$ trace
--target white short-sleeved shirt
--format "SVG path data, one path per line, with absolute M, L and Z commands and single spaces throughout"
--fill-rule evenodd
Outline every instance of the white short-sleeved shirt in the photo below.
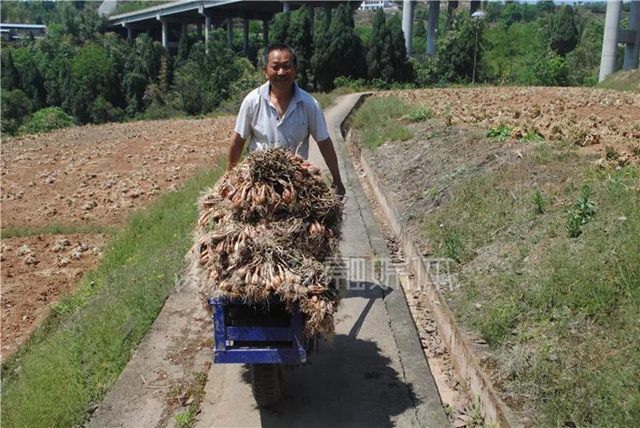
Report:
M 270 83 L 268 82 L 246 95 L 243 101 L 238 115 L 235 130 L 243 139 L 250 138 L 249 151 L 258 150 L 263 150 L 270 147 L 285 147 L 301 155 L 304 159 L 308 159 L 309 145 L 309 134 L 317 141 L 322 141 L 330 137 L 320 103 L 308 93 L 294 84 L 294 93 L 284 117 L 280 118 L 275 107 L 270 100 Z

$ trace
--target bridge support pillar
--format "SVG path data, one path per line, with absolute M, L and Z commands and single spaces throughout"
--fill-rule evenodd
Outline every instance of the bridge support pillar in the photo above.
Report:
M 412 42 L 413 28 L 414 8 L 415 2 L 412 0 L 403 0 L 403 7 L 402 28 L 404 33 L 405 39 L 405 44 L 408 57 L 412 54 Z
M 603 42 L 599 77 L 599 81 L 603 81 L 607 76 L 615 71 L 616 55 L 619 31 L 619 27 L 622 10 L 622 2 L 618 0 L 608 0 L 607 5 Z
M 247 18 L 243 18 L 243 54 L 247 54 L 248 50 L 249 40 L 249 21 Z
M 133 28 L 130 26 L 128 25 L 126 26 L 127 30 L 127 38 L 130 43 L 133 39 Z
M 290 12 L 291 10 L 291 6 L 290 2 L 286 1 L 283 4 L 283 12 Z
M 428 24 L 427 44 L 426 53 L 427 55 L 432 56 L 436 54 L 437 48 L 437 30 L 439 19 L 440 5 L 440 1 L 429 1 Z
M 637 69 L 639 64 L 640 50 L 640 1 L 631 1 L 630 10 L 630 14 L 628 28 L 630 35 L 636 35 L 632 43 L 628 42 L 626 46 L 623 67 L 624 70 Z
M 263 32 L 262 30 L 263 38 L 263 44 L 265 48 L 269 45 L 268 28 L 269 21 L 266 19 L 264 19 L 263 22 Z
M 205 14 L 205 29 L 204 33 L 205 41 L 205 48 L 207 54 L 208 52 L 208 48 L 211 29 L 211 17 L 208 13 L 206 16 Z
M 227 18 L 227 46 L 232 49 L 233 43 L 233 18 Z
M 164 18 L 158 18 L 161 22 L 162 26 L 162 44 L 163 48 L 168 49 L 168 23 L 166 19 Z

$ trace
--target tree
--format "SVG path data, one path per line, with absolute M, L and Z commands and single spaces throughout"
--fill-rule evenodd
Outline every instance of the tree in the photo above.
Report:
M 243 74 L 234 52 L 227 47 L 224 34 L 218 30 L 211 36 L 208 52 L 205 51 L 204 44 L 200 42 L 195 44 L 186 63 L 175 72 L 175 88 L 181 102 L 182 108 L 189 114 L 205 114 L 210 112 L 224 100 L 230 96 L 232 83 Z
M 462 11 L 456 11 L 453 17 L 451 30 L 440 40 L 437 59 L 437 70 L 442 81 L 449 82 L 472 82 L 475 73 L 475 81 L 481 80 L 484 73 L 482 58 L 486 43 L 484 35 L 484 22 L 480 19 L 470 17 Z
M 390 59 L 393 72 L 390 79 L 399 82 L 405 82 L 411 79 L 412 72 L 411 65 L 408 61 L 404 33 L 402 27 L 401 19 L 399 15 L 394 15 L 388 20 L 386 25 L 389 39 L 386 45 L 387 55 Z
M 291 12 L 285 12 L 276 14 L 274 18 L 271 22 L 269 28 L 269 40 L 270 44 L 277 43 L 287 43 L 289 31 L 289 27 L 291 19 Z
M 2 74 L 1 78 L 2 88 L 8 90 L 21 89 L 20 76 L 19 72 L 14 63 L 12 54 L 10 50 L 6 50 L 2 52 Z
M 333 81 L 337 76 L 342 76 L 356 79 L 366 75 L 366 62 L 361 42 L 354 30 L 353 11 L 348 5 L 341 4 L 334 12 L 329 30 L 316 33 L 315 43 L 315 52 L 312 58 L 312 65 L 314 76 L 314 83 L 317 89 L 330 91 L 333 87 Z
M 300 9 L 292 13 L 288 30 L 287 43 L 296 51 L 298 60 L 298 65 L 297 82 L 302 88 L 307 89 L 311 79 L 311 59 L 313 52 L 313 38 L 311 34 L 311 23 L 305 4 Z
M 574 49 L 577 45 L 579 41 L 579 35 L 574 16 L 573 7 L 564 5 L 553 21 L 553 22 L 550 34 L 550 47 L 559 55 L 563 57 Z
M 368 72 L 368 77 L 372 79 L 380 78 L 384 80 L 384 76 L 388 76 L 392 75 L 393 71 L 391 67 L 391 59 L 387 57 L 389 50 L 385 49 L 385 45 L 388 41 L 389 37 L 389 33 L 386 24 L 386 18 L 383 9 L 378 9 L 375 13 L 372 32 L 366 56 Z
M 15 133 L 23 122 L 25 118 L 29 115 L 29 98 L 22 90 L 16 89 L 9 91 L 3 88 L 1 92 L 1 111 L 2 115 L 1 128 L 1 132 L 11 134 Z

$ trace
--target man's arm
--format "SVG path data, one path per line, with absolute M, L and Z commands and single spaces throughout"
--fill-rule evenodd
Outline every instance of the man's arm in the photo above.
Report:
M 245 140 L 238 133 L 234 131 L 232 136 L 230 140 L 227 159 L 227 171 L 231 171 L 237 164 L 240 158 L 245 144 Z
M 342 182 L 337 160 L 337 156 L 331 138 L 329 137 L 317 143 L 320 151 L 331 174 L 332 175 L 333 185 L 336 188 L 336 192 L 341 196 L 345 195 L 346 191 Z

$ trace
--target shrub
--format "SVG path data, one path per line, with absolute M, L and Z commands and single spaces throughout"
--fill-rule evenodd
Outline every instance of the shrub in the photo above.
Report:
M 30 101 L 27 95 L 22 90 L 16 89 L 11 91 L 2 90 L 1 94 L 2 114 L 1 129 L 2 133 L 13 134 L 15 133 L 28 115 L 30 110 Z
M 34 113 L 32 117 L 24 123 L 20 130 L 21 133 L 34 133 L 49 132 L 56 129 L 69 127 L 75 125 L 75 121 L 73 117 L 64 112 L 60 107 L 47 107 Z

